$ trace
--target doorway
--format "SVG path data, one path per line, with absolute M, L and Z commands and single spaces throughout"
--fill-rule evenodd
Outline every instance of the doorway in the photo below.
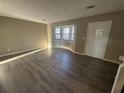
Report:
M 98 58 L 104 58 L 104 56 L 108 40 L 110 31 L 111 29 L 112 21 L 103 21 L 99 22 L 96 22 L 88 23 L 88 27 L 86 39 L 85 53 L 86 55 Z

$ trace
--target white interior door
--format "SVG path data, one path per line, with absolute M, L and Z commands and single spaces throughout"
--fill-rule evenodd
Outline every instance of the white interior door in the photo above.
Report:
M 112 21 L 101 21 L 103 22 L 98 22 L 90 23 L 88 24 L 88 28 L 86 40 L 86 46 L 85 51 L 86 55 L 87 55 L 99 58 L 104 58 L 104 56 L 105 52 L 108 39 L 110 30 L 111 28 Z

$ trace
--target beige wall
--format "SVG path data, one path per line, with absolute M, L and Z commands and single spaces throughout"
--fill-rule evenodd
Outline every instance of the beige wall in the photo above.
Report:
M 7 54 L 7 53 L 16 52 L 29 49 L 36 48 L 43 48 L 47 47 L 47 25 L 45 24 L 37 23 L 29 21 L 20 20 L 11 18 L 5 17 L 0 16 L 0 55 Z M 9 49 L 10 49 L 10 51 L 6 50 Z
M 52 29 L 54 26 L 67 25 L 76 25 L 77 27 L 76 43 L 76 47 L 75 51 L 82 53 L 84 53 L 85 45 L 85 40 L 82 40 L 82 36 L 85 36 L 86 37 L 88 23 L 91 22 L 101 21 L 112 20 L 112 26 L 110 34 L 109 39 L 106 50 L 105 54 L 105 58 L 112 60 L 117 60 L 120 55 L 124 55 L 124 11 L 121 11 L 117 12 L 110 13 L 94 16 L 82 18 L 75 19 L 61 22 L 53 23 L 52 25 Z

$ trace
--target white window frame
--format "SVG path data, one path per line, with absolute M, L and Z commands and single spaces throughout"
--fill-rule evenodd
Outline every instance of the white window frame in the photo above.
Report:
M 73 41 L 74 40 L 74 36 L 73 35 L 73 40 L 72 39 L 72 35 L 76 34 L 75 33 L 75 25 L 68 25 L 64 26 L 55 26 L 54 29 L 54 39 L 57 40 L 72 41 Z M 64 28 L 68 28 L 69 26 L 69 30 L 71 28 L 74 30 L 70 31 L 69 32 L 69 40 L 63 38 L 64 35 L 62 34 L 64 34 L 63 31 Z M 55 37 L 56 33 L 55 32 L 56 28 L 60 28 L 60 36 L 61 34 L 60 39 L 56 39 L 56 35 Z M 73 32 L 72 33 L 72 31 L 73 31 Z
M 59 27 L 55 27 L 54 30 L 54 34 L 55 40 L 60 40 L 61 40 L 62 36 L 61 35 L 61 28 Z M 57 34 L 56 32 L 56 28 L 60 28 L 60 34 Z M 56 36 L 56 35 L 60 35 L 60 39 L 57 39 Z

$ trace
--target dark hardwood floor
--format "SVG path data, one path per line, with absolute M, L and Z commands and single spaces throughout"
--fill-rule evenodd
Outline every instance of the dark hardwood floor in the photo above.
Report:
M 114 77 L 116 74 L 118 68 L 118 64 L 111 63 L 107 62 L 101 60 L 86 56 L 83 56 L 77 55 L 68 50 L 62 49 L 54 49 L 50 50 L 46 50 L 38 52 L 16 60 L 3 64 L 0 65 L 0 93 L 110 93 L 114 81 Z

